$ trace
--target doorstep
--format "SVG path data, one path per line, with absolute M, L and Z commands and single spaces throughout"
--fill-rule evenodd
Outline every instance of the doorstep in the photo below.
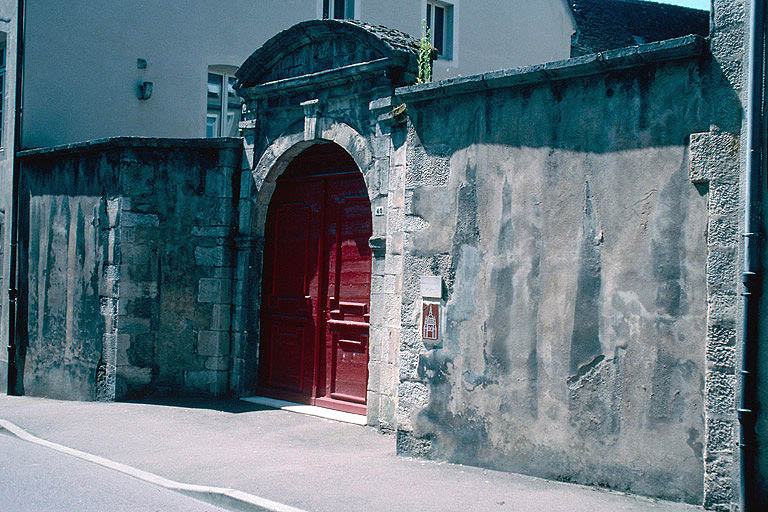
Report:
M 253 397 L 243 397 L 240 400 L 277 409 L 338 421 L 348 423 L 364 426 L 368 424 L 366 416 L 315 406 L 302 404 L 260 396 Z

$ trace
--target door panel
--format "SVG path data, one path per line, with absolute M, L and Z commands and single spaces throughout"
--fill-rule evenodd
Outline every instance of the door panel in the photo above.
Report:
M 264 255 L 262 331 L 259 372 L 261 392 L 275 396 L 357 413 L 364 414 L 367 390 L 371 252 L 368 242 L 372 232 L 371 211 L 364 179 L 351 158 L 338 148 L 321 147 L 306 151 L 294 160 L 278 182 L 268 213 Z
M 334 220 L 328 224 L 326 236 L 328 279 L 328 294 L 326 330 L 325 392 L 324 397 L 328 399 L 347 401 L 356 404 L 365 404 L 367 391 L 368 369 L 369 308 L 371 271 L 371 252 L 368 242 L 372 231 L 369 199 L 360 195 L 360 183 L 355 183 L 354 177 L 345 180 L 335 179 L 329 182 L 328 218 Z M 354 410 L 350 403 L 345 410 Z
M 321 227 L 322 183 L 312 183 L 300 190 L 285 188 L 276 191 L 268 220 L 267 237 L 265 245 L 263 310 L 262 315 L 262 343 L 260 361 L 260 386 L 305 395 L 311 395 L 316 377 L 315 367 L 316 337 L 318 322 L 317 306 L 318 284 L 318 231 Z
M 301 392 L 301 381 L 303 364 L 301 364 L 303 351 L 305 330 L 302 325 L 306 322 L 298 321 L 292 322 L 273 319 L 270 326 L 272 344 L 270 352 L 269 367 L 270 373 L 268 382 L 271 387 L 283 389 L 287 391 Z

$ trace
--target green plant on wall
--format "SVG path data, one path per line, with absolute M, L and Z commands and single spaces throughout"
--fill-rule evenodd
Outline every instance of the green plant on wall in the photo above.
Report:
M 434 49 L 431 43 L 430 31 L 425 21 L 422 21 L 423 35 L 419 40 L 418 55 L 418 70 L 417 83 L 427 83 L 432 81 L 432 58 Z

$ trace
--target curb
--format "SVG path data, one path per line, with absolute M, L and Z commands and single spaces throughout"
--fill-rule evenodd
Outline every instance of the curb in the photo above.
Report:
M 19 439 L 63 453 L 119 472 L 143 481 L 211 504 L 245 512 L 306 512 L 306 511 L 233 489 L 190 484 L 174 481 L 158 475 L 135 468 L 101 457 L 74 449 L 36 437 L 11 422 L 0 419 L 0 432 L 4 431 Z

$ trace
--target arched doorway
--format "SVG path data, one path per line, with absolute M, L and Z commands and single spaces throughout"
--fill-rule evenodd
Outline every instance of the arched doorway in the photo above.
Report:
M 269 207 L 266 219 L 259 361 L 259 392 L 269 396 L 365 415 L 368 373 L 369 317 L 371 273 L 371 250 L 368 243 L 372 233 L 371 207 L 363 176 L 351 156 L 338 145 L 329 143 L 313 146 L 298 155 L 278 179 Z

